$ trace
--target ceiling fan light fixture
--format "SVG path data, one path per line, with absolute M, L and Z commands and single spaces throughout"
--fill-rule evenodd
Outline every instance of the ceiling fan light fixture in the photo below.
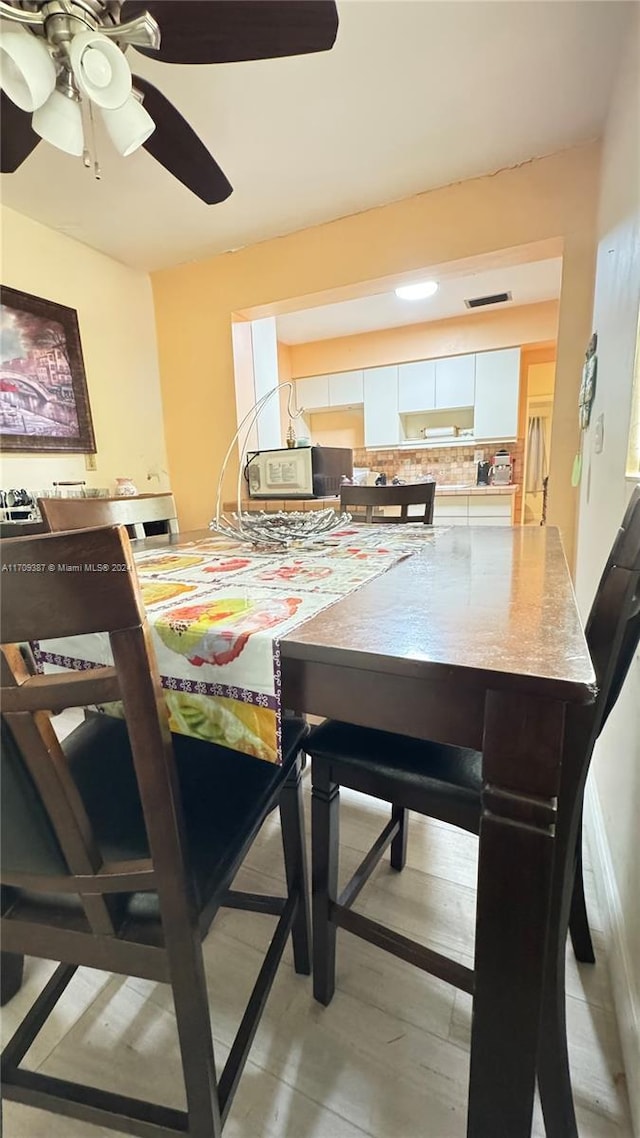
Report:
M 14 31 L 3 32 L 0 44 L 0 84 L 8 97 L 22 110 L 33 111 L 45 103 L 55 88 L 56 80 L 56 68 L 52 58 L 42 38 L 25 29 L 18 29 Z
M 32 120 L 33 129 L 45 141 L 73 156 L 79 156 L 83 154 L 84 139 L 80 106 L 78 100 L 55 88 L 46 103 L 35 111 Z
M 156 124 L 144 107 L 132 93 L 123 105 L 115 109 L 103 109 L 101 113 L 108 133 L 115 148 L 123 157 L 127 157 L 144 144 L 156 128 Z
M 131 72 L 123 53 L 117 45 L 100 33 L 88 31 L 75 35 L 71 42 L 69 56 L 74 78 L 82 94 L 89 98 L 102 109 L 116 109 L 124 104 L 131 92 L 132 85 Z

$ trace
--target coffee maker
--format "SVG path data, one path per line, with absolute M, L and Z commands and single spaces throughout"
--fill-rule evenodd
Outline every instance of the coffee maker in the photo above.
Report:
M 480 461 L 477 465 L 477 474 L 476 485 L 481 486 L 489 486 L 489 482 L 491 467 L 491 462 Z
M 495 455 L 492 461 L 489 478 L 490 484 L 496 486 L 507 486 L 512 484 L 513 478 L 513 462 L 510 454 L 505 450 L 500 450 Z

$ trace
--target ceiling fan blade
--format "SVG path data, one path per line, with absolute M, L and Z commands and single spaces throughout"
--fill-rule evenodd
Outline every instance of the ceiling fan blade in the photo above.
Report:
M 234 62 L 296 55 L 330 50 L 335 41 L 338 27 L 338 15 L 334 0 L 150 0 L 146 3 L 136 0 L 124 0 L 120 20 L 124 22 L 147 10 L 157 20 L 161 34 L 161 45 L 158 51 L 135 46 L 144 55 L 169 63 L 204 64 Z
M 150 154 L 186 187 L 207 204 L 222 203 L 234 190 L 223 172 L 190 125 L 164 95 L 144 78 L 133 75 L 134 87 L 144 95 L 144 106 L 156 124 L 156 129 L 142 145 Z
M 41 140 L 31 127 L 31 115 L 17 107 L 7 96 L 4 91 L 0 91 L 0 171 L 4 173 L 13 173 L 25 160 Z

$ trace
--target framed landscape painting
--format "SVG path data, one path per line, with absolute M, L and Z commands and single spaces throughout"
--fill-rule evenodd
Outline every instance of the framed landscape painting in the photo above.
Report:
M 63 305 L 3 286 L 0 290 L 0 447 L 5 450 L 36 452 L 62 452 L 95 453 L 95 443 L 76 311 Z

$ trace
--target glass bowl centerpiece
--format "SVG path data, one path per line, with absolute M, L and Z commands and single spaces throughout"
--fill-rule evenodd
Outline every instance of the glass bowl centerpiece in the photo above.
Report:
M 320 541 L 333 531 L 349 523 L 352 519 L 349 514 L 336 512 L 333 508 L 305 511 L 248 511 L 242 507 L 242 484 L 245 466 L 244 461 L 249 436 L 262 410 L 275 393 L 287 389 L 288 393 L 287 408 L 290 426 L 289 437 L 293 436 L 293 421 L 301 417 L 303 409 L 296 406 L 294 383 L 288 380 L 277 385 L 258 400 L 240 423 L 227 451 L 221 468 L 217 486 L 215 515 L 209 525 L 210 529 L 228 538 L 250 544 L 254 550 L 262 552 L 277 552 L 296 547 L 310 546 Z M 236 511 L 226 514 L 222 507 L 223 484 L 235 445 L 239 445 L 241 459 L 237 482 Z

